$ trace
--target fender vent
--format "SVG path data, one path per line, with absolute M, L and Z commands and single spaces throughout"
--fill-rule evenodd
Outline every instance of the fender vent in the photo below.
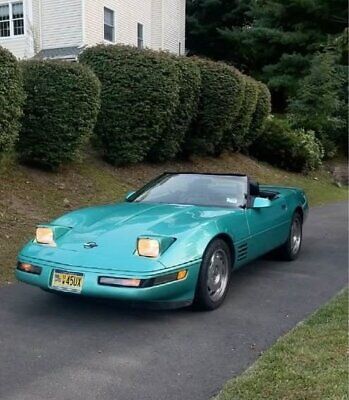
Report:
M 247 258 L 248 252 L 248 247 L 247 243 L 244 243 L 237 246 L 237 261 L 241 261 Z

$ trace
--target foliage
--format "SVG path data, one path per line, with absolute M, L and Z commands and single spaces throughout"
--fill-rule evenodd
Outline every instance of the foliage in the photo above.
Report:
M 20 127 L 20 118 L 22 114 L 22 107 L 24 99 L 24 95 L 22 85 L 22 77 L 20 68 L 16 59 L 9 51 L 1 47 L 0 48 L 0 153 L 11 149 L 17 138 Z
M 343 84 L 341 89 L 339 93 L 339 106 L 338 110 L 335 115 L 335 117 L 340 123 L 338 129 L 334 133 L 333 139 L 343 154 L 348 155 L 348 134 L 349 130 L 348 121 L 349 123 L 348 114 L 348 79 L 349 73 L 348 66 L 338 66 L 338 72 L 343 78 Z
M 24 87 L 27 97 L 24 106 L 24 113 L 19 140 L 17 147 L 20 159 L 24 162 L 48 168 L 55 169 L 65 162 L 72 161 L 78 156 L 80 147 L 92 132 L 96 120 L 100 102 L 99 98 L 100 86 L 98 80 L 92 72 L 82 65 L 63 62 L 26 61 L 22 63 L 24 82 Z
M 188 41 L 189 47 L 194 53 L 213 57 L 230 62 L 268 84 L 269 88 L 273 91 L 274 105 L 280 109 L 286 106 L 285 99 L 297 92 L 299 79 L 307 75 L 309 70 L 313 55 L 331 40 L 341 33 L 347 27 L 348 13 L 346 0 L 301 1 L 297 0 L 231 1 L 225 0 L 188 0 Z
M 251 153 L 259 159 L 287 170 L 298 172 L 308 172 L 314 170 L 320 166 L 323 156 L 323 151 L 322 146 L 311 131 L 306 131 L 302 129 L 294 130 L 290 127 L 287 121 L 271 117 L 266 122 L 264 131 L 254 143 L 251 148 Z
M 201 75 L 199 66 L 192 59 L 185 57 L 173 57 L 173 61 L 178 67 L 180 72 L 179 87 L 179 102 L 176 110 L 168 125 L 163 131 L 158 141 L 153 146 L 148 157 L 153 161 L 162 162 L 175 157 L 180 151 L 186 136 L 189 132 L 190 126 L 197 114 L 201 85 Z
M 245 146 L 248 148 L 262 133 L 264 129 L 266 121 L 271 111 L 271 97 L 270 92 L 267 86 L 260 82 L 257 82 L 258 90 L 258 94 L 256 107 L 252 119 L 250 126 L 249 133 L 245 137 Z
M 345 130 L 347 118 L 341 114 L 341 110 L 344 110 L 344 96 L 341 92 L 345 81 L 345 75 L 337 68 L 335 55 L 330 52 L 316 54 L 311 63 L 310 73 L 301 82 L 297 94 L 290 100 L 288 110 L 290 115 L 289 117 L 293 127 L 314 131 L 325 147 L 326 155 L 329 157 L 333 156 L 335 151 L 335 142 L 338 141 L 338 132 Z
M 242 104 L 239 113 L 237 117 L 234 121 L 231 132 L 232 132 L 231 139 L 230 143 L 234 149 L 238 150 L 247 149 L 249 142 L 248 138 L 252 121 L 255 113 L 257 104 L 259 87 L 256 81 L 248 76 L 244 76 L 244 90 Z
M 159 139 L 161 134 L 169 124 L 177 109 L 179 101 L 179 80 L 180 72 L 175 62 L 166 54 L 149 50 L 140 50 L 134 47 L 118 45 L 113 46 L 99 45 L 85 50 L 80 57 L 81 62 L 90 66 L 99 78 L 102 84 L 101 101 L 101 110 L 99 114 L 95 130 L 107 161 L 113 164 L 137 163 L 145 158 L 152 147 Z
M 237 116 L 241 108 L 244 85 L 243 78 L 240 72 L 234 68 L 224 64 L 202 59 L 195 59 L 200 68 L 201 72 L 202 83 L 198 116 L 186 141 L 184 148 L 186 153 L 198 153 L 216 155 L 222 151 L 225 133 L 232 130 L 233 123 Z
M 216 1 L 208 0 L 187 0 L 187 36 L 188 34 L 187 46 L 192 54 L 201 55 L 218 60 L 232 61 L 237 65 L 241 66 L 238 50 L 239 46 L 233 45 L 229 40 L 227 41 L 224 33 L 224 29 L 234 27 L 241 27 L 251 23 L 252 19 L 247 12 L 250 6 L 251 0 L 220 0 Z

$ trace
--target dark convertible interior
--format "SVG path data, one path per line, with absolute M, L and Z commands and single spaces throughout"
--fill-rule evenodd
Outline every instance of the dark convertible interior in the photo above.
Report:
M 274 191 L 272 191 L 260 190 L 260 187 L 258 183 L 251 181 L 249 182 L 250 188 L 250 196 L 255 197 L 259 197 L 266 198 L 270 200 L 272 200 L 276 198 L 279 194 L 278 192 Z

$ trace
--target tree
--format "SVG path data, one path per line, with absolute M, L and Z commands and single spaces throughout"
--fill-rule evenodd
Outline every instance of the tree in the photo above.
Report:
M 283 109 L 286 105 L 286 99 L 296 93 L 298 88 L 298 80 L 307 76 L 314 54 L 322 49 L 333 38 L 342 33 L 347 26 L 347 0 L 247 0 L 235 1 L 213 0 L 190 0 L 188 4 L 188 47 L 194 52 L 199 52 L 208 56 L 221 58 L 236 65 L 255 77 L 266 82 L 273 93 L 274 106 Z
M 242 27 L 250 23 L 251 19 L 247 13 L 251 0 L 187 0 L 187 27 L 188 37 L 187 46 L 191 54 L 202 55 L 218 60 L 230 61 L 241 67 L 237 48 L 240 45 L 235 46 L 228 42 L 223 33 L 226 28 L 230 29 L 233 27 Z
M 339 142 L 338 137 L 346 125 L 346 119 L 342 112 L 345 106 L 343 101 L 342 90 L 345 79 L 345 76 L 336 63 L 338 58 L 332 51 L 324 51 L 326 52 L 316 54 L 311 63 L 309 74 L 300 82 L 298 93 L 290 100 L 288 109 L 290 122 L 294 128 L 301 128 L 314 131 L 323 144 L 325 149 L 326 154 L 329 158 L 335 154 L 335 145 Z

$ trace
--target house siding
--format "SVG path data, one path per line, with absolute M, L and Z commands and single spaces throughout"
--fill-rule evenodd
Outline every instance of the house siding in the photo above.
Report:
M 41 2 L 40 12 L 41 18 L 41 49 L 49 49 L 63 47 L 77 46 L 82 45 L 82 0 L 35 0 Z
M 92 46 L 99 43 L 104 43 L 104 7 L 111 9 L 115 12 L 115 42 L 137 46 L 137 24 L 141 23 L 143 27 L 143 41 L 144 47 L 160 50 L 166 50 L 178 54 L 180 42 L 183 55 L 185 47 L 185 0 L 50 0 L 23 0 L 25 15 L 25 36 L 13 38 L 0 38 L 0 46 L 7 48 L 18 58 L 30 58 L 41 50 L 85 46 Z M 0 0 L 0 4 L 6 2 L 6 0 Z
M 137 45 L 137 23 L 143 24 L 144 28 L 144 47 L 151 47 L 151 32 L 152 10 L 151 6 L 152 0 L 144 0 L 140 1 L 136 0 L 85 0 L 85 44 L 90 46 L 99 43 L 104 43 L 104 6 L 114 11 L 115 17 L 115 42 L 132 45 Z
M 164 34 L 163 41 L 163 49 L 177 54 L 179 53 L 179 46 L 182 50 L 181 53 L 184 54 L 185 42 L 184 36 L 185 26 L 183 26 L 183 19 L 182 12 L 185 11 L 185 0 L 163 0 L 163 23 L 164 25 L 163 30 Z M 178 44 L 181 43 L 181 46 Z
M 180 11 L 179 18 L 179 39 L 181 43 L 181 54 L 184 55 L 186 54 L 186 0 L 176 0 L 180 2 L 179 9 L 179 13 Z
M 19 59 L 29 58 L 33 55 L 33 51 L 31 52 L 30 52 L 27 44 L 28 38 L 26 37 L 20 37 L 22 38 L 17 38 L 1 39 L 0 42 L 0 46 L 1 46 L 11 51 L 12 54 Z
M 151 9 L 152 26 L 151 29 L 151 47 L 156 50 L 161 50 L 163 47 L 163 0 L 152 0 Z
M 32 27 L 31 31 L 33 42 L 33 49 L 35 54 L 39 52 L 42 48 L 41 43 L 41 2 L 43 0 L 32 0 Z

